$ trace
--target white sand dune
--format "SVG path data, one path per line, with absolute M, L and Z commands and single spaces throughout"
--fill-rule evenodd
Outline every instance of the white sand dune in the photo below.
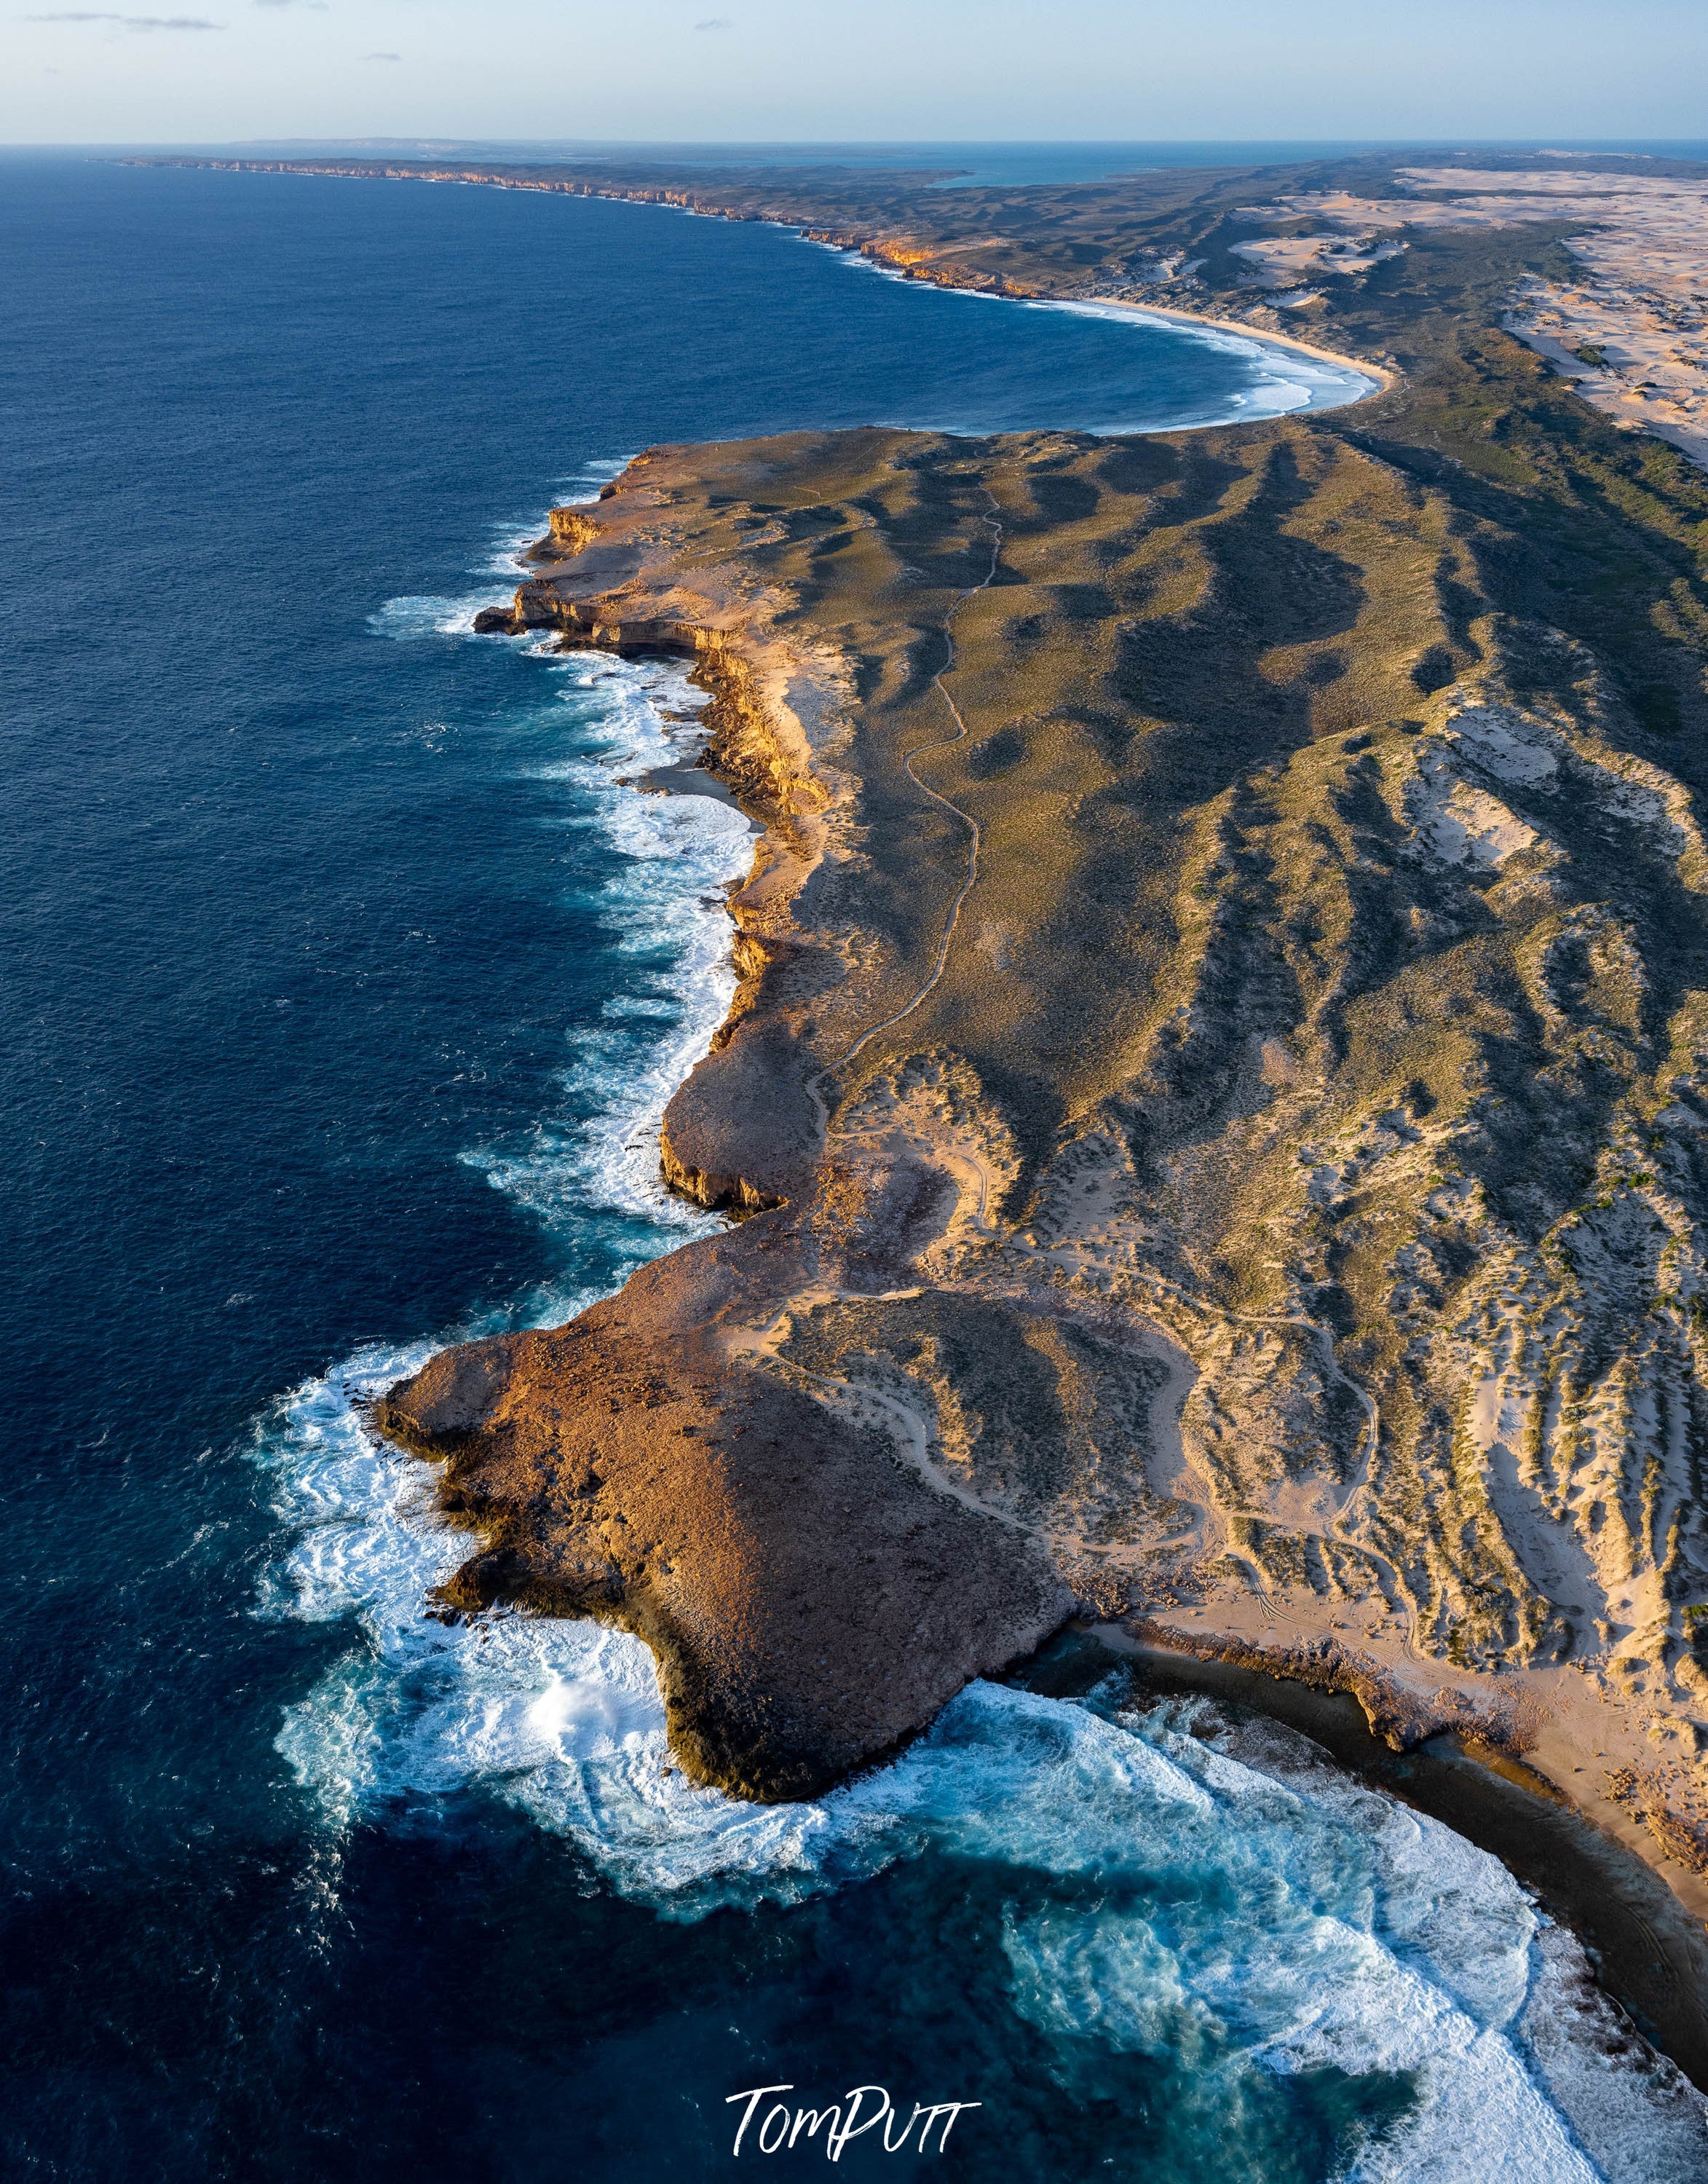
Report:
M 1337 192 L 1291 194 L 1251 210 L 1277 220 L 1310 219 L 1320 233 L 1255 241 L 1235 247 L 1274 286 L 1327 275 L 1362 272 L 1397 248 L 1396 231 L 1405 227 L 1489 228 L 1532 222 L 1584 221 L 1585 231 L 1566 238 L 1566 247 L 1583 270 L 1580 281 L 1568 285 L 1528 278 L 1513 298 L 1505 328 L 1573 379 L 1585 398 L 1625 428 L 1654 432 L 1708 468 L 1708 181 L 1561 170 L 1527 173 L 1460 168 L 1420 168 L 1401 170 L 1415 195 L 1384 201 Z

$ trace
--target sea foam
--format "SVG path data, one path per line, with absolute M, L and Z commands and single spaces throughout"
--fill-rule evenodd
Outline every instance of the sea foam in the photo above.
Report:
M 1195 421 L 1199 426 L 1337 406 L 1357 400 L 1377 390 L 1377 378 L 1355 367 L 1275 341 L 1165 310 L 1149 314 L 1143 306 L 1072 301 L 1037 301 L 1025 306 L 1169 331 L 1196 345 L 1238 357 L 1263 369 L 1249 387 L 1228 398 L 1233 415 Z M 1105 433 L 1120 428 L 1101 427 Z
M 274 1476 L 275 1507 L 293 1542 L 263 1581 L 263 1613 L 355 1625 L 361 1640 L 287 1716 L 279 1747 L 338 1826 L 370 1808 L 491 1780 L 554 1827 L 604 1840 L 643 1876 L 684 1836 L 748 1838 L 776 1831 L 773 1819 L 688 1788 L 666 1760 L 662 1706 L 650 1658 L 635 1640 L 590 1625 L 500 1614 L 449 1625 L 426 1613 L 427 1596 L 470 1552 L 470 1541 L 436 1514 L 431 1468 L 401 1457 L 368 1430 L 361 1405 L 447 1344 L 511 1326 L 560 1323 L 596 1299 L 545 1287 L 510 1311 L 407 1344 L 368 1346 L 285 1396 L 259 1424 L 255 1454 Z M 526 738 L 527 771 L 560 793 L 554 824 L 598 836 L 609 878 L 580 900 L 603 926 L 621 979 L 597 1024 L 576 1034 L 559 1080 L 562 1109 L 539 1117 L 525 1145 L 470 1145 L 460 1156 L 551 1226 L 619 1222 L 618 1281 L 644 1259 L 725 1223 L 665 1191 L 659 1173 L 658 1137 L 667 1099 L 709 1043 L 735 990 L 725 890 L 751 863 L 753 831 L 738 811 L 709 796 L 647 794 L 633 785 L 656 767 L 688 764 L 704 744 L 698 694 L 679 666 L 540 652 L 552 718 L 544 760 L 537 732 Z M 456 600 L 392 601 L 385 633 L 422 638 L 454 634 L 467 624 Z
M 493 523 L 489 534 L 488 557 L 483 567 L 493 573 L 509 573 L 526 567 L 520 558 L 525 549 L 537 542 L 547 532 L 548 519 L 544 511 L 534 510 Z M 633 455 L 592 460 L 561 481 L 553 496 L 553 505 L 577 506 L 595 503 L 603 487 L 626 469 Z
M 502 1613 L 447 1627 L 421 1615 L 424 1589 L 453 1567 L 468 1543 L 428 1514 L 428 1470 L 376 1446 L 345 1398 L 418 1362 L 415 1352 L 357 1360 L 342 1390 L 315 1383 L 293 1405 L 298 1450 L 287 1490 L 305 1526 L 282 1579 L 278 1608 L 313 1620 L 354 1616 L 363 1639 L 287 1721 L 280 1747 L 337 1825 L 364 1814 L 418 1825 L 469 1796 L 498 1797 L 575 1843 L 611 1886 L 677 1921 L 764 1900 L 783 1903 L 875 1875 L 900 1858 L 951 1858 L 1028 1877 L 1002 1923 L 1010 2004 L 1056 2052 L 1065 2081 L 1084 2048 L 1185 2059 L 1207 2131 L 1238 2108 L 1240 2082 L 1251 2073 L 1378 2075 L 1410 2086 L 1410 2112 L 1346 2173 L 1349 2177 L 1555 2184 L 1661 2176 L 1659 2146 L 1703 2151 L 1700 2105 L 1652 2056 L 1634 2070 L 1611 2008 L 1586 2017 L 1581 1964 L 1500 1864 L 1441 1825 L 1341 1776 L 1303 1741 L 1269 1729 L 1255 1741 L 1200 1700 L 1123 1706 L 1124 1675 L 1077 1702 L 976 1681 L 898 1761 L 813 1803 L 756 1808 L 689 1785 L 670 1761 L 656 1676 L 640 1641 L 598 1626 Z
M 488 1332 L 494 1320 L 396 1346 L 370 1346 L 291 1393 L 264 1423 L 258 1442 L 291 1543 L 264 1583 L 263 1613 L 348 1628 L 352 1643 L 285 1718 L 277 1746 L 335 1832 L 378 1818 L 395 1827 L 435 1824 L 470 1800 L 499 1799 L 574 1844 L 609 1886 L 677 1922 L 764 1901 L 788 1903 L 920 1858 L 967 1860 L 1017 1878 L 1000 1935 L 1010 2008 L 1044 2041 L 1065 2091 L 1086 2052 L 1181 2057 L 1212 2146 L 1252 2075 L 1338 2071 L 1407 2088 L 1401 2119 L 1356 2152 L 1345 2178 L 1454 2184 L 1627 2184 L 1689 2172 L 1704 2150 L 1700 2102 L 1593 1989 L 1575 1942 L 1550 1925 L 1500 1864 L 1442 1826 L 1344 1777 L 1290 1731 L 1227 1720 L 1204 1700 L 1128 1704 L 1123 1673 L 1079 1701 L 976 1681 L 893 1763 L 814 1802 L 754 1807 L 688 1783 L 672 1761 L 652 1656 L 628 1633 L 504 1610 L 448 1624 L 427 1613 L 428 1597 L 472 1544 L 434 1509 L 434 1470 L 374 1437 L 361 1404 L 450 1340 Z M 643 1256 L 719 1225 L 661 1190 L 656 1131 L 668 1094 L 707 1044 L 733 989 L 720 889 L 746 866 L 751 836 L 739 814 L 709 799 L 645 796 L 625 783 L 697 748 L 696 697 L 679 670 L 579 657 L 548 662 L 564 708 L 561 748 L 534 771 L 565 790 L 559 824 L 595 831 L 619 867 L 593 900 L 628 973 L 564 1072 L 565 1112 L 526 1148 L 470 1148 L 464 1156 L 551 1224 L 619 1214 L 645 1232 Z M 555 1322 L 593 1297 L 542 1293 L 523 1317 Z M 444 602 L 403 602 L 421 635 L 445 632 Z
M 704 700 L 680 666 L 620 662 L 602 655 L 574 655 L 549 667 L 580 724 L 568 749 L 538 769 L 541 777 L 564 788 L 560 827 L 596 833 L 618 864 L 591 901 L 608 935 L 622 985 L 604 1004 L 599 1027 L 579 1034 L 561 1080 L 572 1123 L 543 1122 L 526 1151 L 470 1148 L 463 1156 L 548 1220 L 575 1220 L 598 1209 L 643 1217 L 660 1228 L 659 1249 L 722 1225 L 663 1188 L 658 1139 L 664 1108 L 726 1016 L 736 987 L 724 889 L 751 865 L 754 832 L 738 810 L 707 796 L 640 794 L 633 785 L 657 768 L 689 764 L 704 743 L 698 713 Z
M 431 637 L 462 637 L 472 634 L 475 616 L 482 610 L 509 604 L 518 578 L 530 573 L 524 552 L 544 536 L 549 525 L 546 510 L 536 510 L 492 523 L 485 558 L 477 572 L 490 578 L 508 580 L 452 596 L 409 594 L 387 599 L 367 620 L 372 633 L 405 643 Z M 591 460 L 563 480 L 553 499 L 553 505 L 587 505 L 596 503 L 601 488 L 626 468 L 631 456 Z
M 1060 313 L 1174 334 L 1183 340 L 1260 367 L 1247 387 L 1230 396 L 1226 414 L 1193 417 L 1189 429 L 1201 429 L 1251 419 L 1341 406 L 1375 393 L 1380 382 L 1373 375 L 1294 346 L 1160 307 L 1154 311 L 1114 302 L 1006 297 L 970 289 L 952 291 L 958 298 L 997 304 L 1008 309 Z M 913 276 L 837 244 L 822 245 L 850 267 L 906 284 Z M 1093 424 L 1084 429 L 1100 437 L 1162 430 L 1154 417 Z

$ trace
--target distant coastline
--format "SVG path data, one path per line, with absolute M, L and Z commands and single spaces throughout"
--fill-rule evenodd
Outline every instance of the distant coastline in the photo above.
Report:
M 926 276 L 901 257 L 888 255 L 878 241 L 819 231 L 800 220 L 756 215 L 662 187 L 624 187 L 604 182 L 512 174 L 489 169 L 413 166 L 378 162 L 253 160 L 131 156 L 117 164 L 367 180 L 412 181 L 581 197 L 651 206 L 741 224 L 771 226 L 865 260 L 895 278 L 1017 303 L 1115 309 L 1185 329 L 1206 329 L 1232 334 L 1264 348 L 1297 354 L 1368 379 L 1371 386 L 1341 400 L 1312 406 L 1317 411 L 1349 407 L 1391 388 L 1398 376 L 1392 368 L 1372 359 L 1332 350 L 1248 321 L 1201 311 L 1102 295 L 1061 296 L 1016 288 L 994 290 L 974 279 L 958 278 L 954 268 L 935 268 Z M 1209 429 L 1189 426 L 1169 426 L 1157 430 Z

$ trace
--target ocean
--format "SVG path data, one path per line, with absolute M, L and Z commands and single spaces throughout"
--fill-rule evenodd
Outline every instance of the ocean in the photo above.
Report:
M 832 166 L 858 170 L 934 169 L 943 175 L 943 187 L 1096 182 L 1162 168 L 1234 166 L 1325 160 L 1399 148 L 1395 140 L 1149 141 L 856 142 L 710 144 L 574 139 L 502 141 L 370 138 L 342 140 L 286 140 L 180 148 L 187 152 L 227 158 L 487 159 L 521 162 L 581 161 L 601 165 L 631 161 L 695 169 L 784 166 Z M 1708 153 L 1708 143 L 1699 140 L 1495 140 L 1449 147 L 1438 138 L 1416 140 L 1418 152 L 1556 151 L 1564 163 L 1583 154 L 1700 159 Z
M 714 799 L 643 795 L 633 779 L 697 748 L 698 696 L 673 665 L 560 656 L 468 633 L 554 500 L 586 496 L 648 443 L 863 423 L 1130 430 L 1266 414 L 1344 396 L 1334 370 L 1223 339 L 917 288 L 782 231 L 599 201 L 10 157 L 0 162 L 4 471 L 4 1010 L 8 1616 L 0 2170 L 16 2178 L 368 2183 L 725 2176 L 732 2160 L 823 2160 L 829 2122 L 787 2146 L 795 2116 L 882 2086 L 896 2113 L 835 2148 L 848 2172 L 1182 2184 L 1370 2178 L 1656 2181 L 1675 2174 L 1677 2088 L 1585 1986 L 1583 1957 L 1495 1859 L 1240 1709 L 1160 1691 L 1093 1648 L 965 1691 L 903 1759 L 811 1807 L 751 1808 L 687 1786 L 668 1766 L 656 1683 L 637 1641 L 590 1626 L 501 1614 L 448 1627 L 422 1614 L 423 1593 L 465 1550 L 431 1513 L 426 1472 L 369 1439 L 352 1401 L 461 1334 L 560 1318 L 712 1222 L 658 1186 L 657 1119 L 732 991 L 720 890 L 750 853 L 746 822 Z

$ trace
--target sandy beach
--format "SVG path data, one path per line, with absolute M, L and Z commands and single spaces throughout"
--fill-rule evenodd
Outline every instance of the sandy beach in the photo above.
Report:
M 1700 2083 L 1708 2074 L 1708 1941 L 1698 1903 L 1683 1901 L 1672 1875 L 1658 1875 L 1641 1842 L 1631 1842 L 1608 1826 L 1606 1816 L 1555 1792 L 1526 1763 L 1516 1765 L 1449 1731 L 1399 1753 L 1371 1729 L 1360 1705 L 1349 1696 L 1231 1660 L 1205 1658 L 1110 1624 L 1090 1627 L 1088 1636 L 1136 1663 L 1147 1690 L 1197 1691 L 1268 1714 L 1321 1744 L 1340 1766 L 1442 1821 L 1501 1859 L 1550 1911 L 1594 1950 L 1605 1982 L 1653 2038 Z
M 1372 382 L 1370 392 L 1385 391 L 1395 384 L 1399 375 L 1387 365 L 1365 357 L 1345 354 L 1237 319 L 1142 303 L 1120 297 L 1093 297 L 1085 300 L 1178 326 L 1210 328 L 1232 334 L 1269 349 L 1295 353 L 1359 375 Z

